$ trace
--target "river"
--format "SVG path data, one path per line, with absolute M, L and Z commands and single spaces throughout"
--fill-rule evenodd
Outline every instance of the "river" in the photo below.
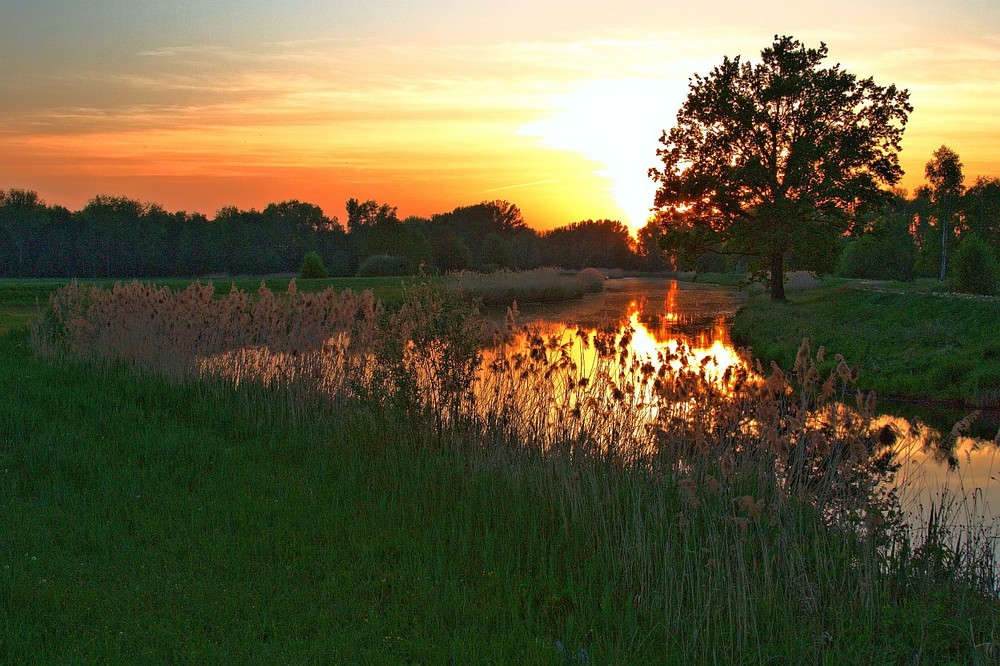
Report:
M 551 332 L 560 328 L 598 330 L 613 327 L 632 327 L 631 341 L 634 351 L 652 355 L 657 349 L 687 346 L 696 362 L 709 356 L 721 371 L 731 364 L 750 362 L 733 345 L 730 336 L 731 320 L 747 296 L 736 289 L 664 279 L 626 278 L 607 281 L 605 291 L 568 304 L 528 305 L 521 308 L 519 321 Z M 898 434 L 897 450 L 902 466 L 895 479 L 904 505 L 917 525 L 929 515 L 930 507 L 951 504 L 957 523 L 996 523 L 1000 504 L 1000 456 L 988 433 L 996 429 L 997 414 L 984 415 L 978 431 L 971 429 L 973 436 L 952 432 L 953 425 L 973 410 L 959 411 L 927 404 L 886 402 L 879 405 L 878 425 L 890 424 Z

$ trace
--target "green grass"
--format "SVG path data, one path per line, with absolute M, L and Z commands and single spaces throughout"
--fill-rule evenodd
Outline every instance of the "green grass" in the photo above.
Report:
M 127 373 L 102 373 L 33 359 L 19 335 L 3 339 L 4 364 L 0 385 L 7 396 L 0 411 L 2 473 L 0 554 L 0 661 L 120 661 L 209 660 L 382 662 L 473 661 L 485 645 L 503 662 L 518 654 L 539 657 L 552 651 L 516 622 L 521 586 L 536 587 L 531 571 L 515 585 L 509 578 L 518 567 L 516 551 L 494 562 L 483 561 L 476 543 L 449 549 L 466 518 L 493 522 L 493 533 L 508 516 L 503 497 L 494 503 L 488 478 L 464 480 L 461 468 L 390 442 L 359 418 L 318 420 L 314 428 L 292 426 L 280 409 L 270 410 L 261 395 L 206 393 L 197 385 L 173 386 Z M 478 515 L 466 517 L 462 495 L 474 496 Z M 504 636 L 492 636 L 497 626 L 505 627 Z
M 734 339 L 751 347 L 755 356 L 790 368 L 802 339 L 809 337 L 813 350 L 825 345 L 829 364 L 837 352 L 861 369 L 857 384 L 863 389 L 873 389 L 885 396 L 935 400 L 964 401 L 975 405 L 996 404 L 1000 401 L 1000 338 L 996 335 L 1000 324 L 1000 303 L 933 295 L 934 285 L 921 284 L 887 283 L 888 293 L 855 288 L 849 283 L 842 283 L 790 296 L 787 303 L 774 303 L 761 296 L 748 302 L 737 314 L 733 327 Z
M 23 332 L 14 331 L 0 338 L 0 629 L 0 662 L 84 663 L 97 662 L 567 663 L 555 643 L 576 654 L 585 649 L 592 663 L 986 663 L 999 637 L 996 601 L 947 578 L 923 577 L 907 558 L 896 558 L 886 568 L 873 546 L 827 526 L 812 510 L 793 501 L 768 506 L 759 522 L 749 521 L 732 494 L 756 493 L 754 478 L 726 491 L 680 487 L 675 477 L 590 456 L 545 456 L 454 431 L 442 442 L 396 409 L 364 402 L 334 406 L 301 402 L 278 390 L 195 381 L 172 384 L 144 373 L 34 356 Z

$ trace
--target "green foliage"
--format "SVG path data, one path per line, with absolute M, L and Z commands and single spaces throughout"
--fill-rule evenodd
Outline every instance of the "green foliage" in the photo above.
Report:
M 509 239 L 496 233 L 491 232 L 482 238 L 476 253 L 476 266 L 483 271 L 493 271 L 513 268 L 513 261 L 512 246 Z
M 974 233 L 963 237 L 956 253 L 954 269 L 954 286 L 959 291 L 969 293 L 992 295 L 997 293 L 998 268 L 996 260 L 987 244 Z
M 619 355 L 618 338 L 601 338 L 606 362 L 584 388 L 569 352 L 540 337 L 489 372 L 534 409 L 498 409 L 495 403 L 464 404 L 479 351 L 474 308 L 434 284 L 409 289 L 385 329 L 392 336 L 379 354 L 397 380 L 392 401 L 377 393 L 333 405 L 272 384 L 202 380 L 170 383 L 146 373 L 32 356 L 21 333 L 0 338 L 0 523 L 0 654 L 5 662 L 74 663 L 256 660 L 277 663 L 564 663 L 569 657 L 600 663 L 867 663 L 871 662 L 988 663 L 993 657 L 999 608 L 979 586 L 969 551 L 937 538 L 917 550 L 900 543 L 862 538 L 847 525 L 830 524 L 809 497 L 827 490 L 810 484 L 819 477 L 842 479 L 870 451 L 871 438 L 827 437 L 788 401 L 784 376 L 761 396 L 777 396 L 752 414 L 763 434 L 746 432 L 747 415 L 727 410 L 733 392 L 686 389 L 700 386 L 697 368 L 656 385 L 683 397 L 676 408 L 661 402 L 658 456 L 634 459 L 626 451 L 596 448 L 591 438 L 611 417 L 626 429 L 634 427 L 636 390 L 613 403 L 602 389 L 632 362 Z M 789 489 L 782 489 L 775 457 L 760 445 L 772 428 L 809 455 Z M 569 391 L 577 391 L 583 418 L 552 411 Z M 516 428 L 540 422 L 577 436 L 546 440 L 543 428 Z M 430 396 L 417 387 L 420 373 L 431 373 Z M 548 385 L 552 391 L 538 396 L 523 387 Z
M 299 271 L 299 277 L 303 279 L 320 279 L 327 278 L 329 275 L 322 259 L 316 251 L 311 251 L 306 253 Z
M 357 272 L 357 277 L 373 277 L 400 276 L 411 275 L 410 262 L 406 257 L 394 255 L 374 255 L 369 257 L 362 263 Z
M 897 233 L 881 227 L 874 232 L 847 242 L 840 258 L 839 274 L 845 277 L 884 280 L 908 281 L 914 279 L 917 250 L 912 237 L 906 230 Z
M 932 210 L 937 223 L 938 233 L 941 237 L 937 247 L 941 250 L 938 275 L 940 281 L 944 282 L 948 274 L 948 257 L 959 210 L 960 199 L 964 190 L 963 166 L 957 153 L 943 144 L 941 147 L 934 151 L 932 158 L 925 166 L 925 174 L 928 181 L 931 199 L 933 206 Z
M 385 329 L 393 334 L 382 336 L 377 352 L 383 371 L 388 374 L 386 385 L 398 407 L 411 419 L 415 419 L 414 428 L 432 421 L 439 437 L 446 422 L 458 418 L 464 406 L 474 403 L 473 382 L 481 358 L 480 345 L 481 325 L 478 308 L 459 292 L 448 288 L 442 283 L 423 282 L 406 287 L 399 309 L 388 316 Z
M 751 347 L 756 357 L 790 366 L 802 337 L 808 337 L 815 346 L 824 345 L 830 354 L 839 353 L 857 363 L 862 370 L 857 381 L 859 388 L 876 390 L 880 395 L 922 400 L 965 401 L 972 404 L 989 403 L 997 389 L 989 384 L 997 353 L 995 323 L 1000 320 L 1000 303 L 956 298 L 930 291 L 921 283 L 909 285 L 896 285 L 891 292 L 862 290 L 847 284 L 814 290 L 794 296 L 788 304 L 777 304 L 758 299 L 750 300 L 737 314 L 733 324 L 734 340 Z
M 362 257 L 366 258 L 375 255 L 389 255 L 406 257 L 408 274 L 416 274 L 422 264 L 426 264 L 431 259 L 431 248 L 426 236 L 414 226 L 396 222 L 385 222 L 377 224 L 370 228 L 363 242 Z
M 836 66 L 821 68 L 828 48 L 809 49 L 791 37 L 775 37 L 774 44 L 761 52 L 762 63 L 756 65 L 728 57 L 707 76 L 695 75 L 674 127 L 661 136 L 663 169 L 649 171 L 659 186 L 654 203 L 658 209 L 681 211 L 694 225 L 722 234 L 730 250 L 758 257 L 758 266 L 769 271 L 773 300 L 783 300 L 784 258 L 795 256 L 801 269 L 823 270 L 835 264 L 837 255 L 828 252 L 846 225 L 845 216 L 860 205 L 882 200 L 886 195 L 879 185 L 896 183 L 902 175 L 897 153 L 910 108 L 907 91 L 876 85 L 872 79 L 860 79 Z
M 603 219 L 601 220 L 584 220 L 551 230 L 543 236 L 550 264 L 566 268 L 581 269 L 587 267 L 628 267 L 633 257 L 632 241 L 628 228 L 619 221 Z
M 992 248 L 1000 248 L 1000 178 L 979 177 L 971 187 L 967 190 L 963 199 L 963 205 L 964 219 L 969 230 L 975 233 Z
M 471 252 L 468 246 L 450 226 L 439 225 L 433 232 L 430 239 L 432 264 L 444 272 L 449 272 L 465 270 L 471 267 L 472 259 Z

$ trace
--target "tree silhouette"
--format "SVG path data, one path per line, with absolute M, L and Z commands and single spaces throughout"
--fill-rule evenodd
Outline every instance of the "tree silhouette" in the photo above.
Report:
M 828 52 L 825 43 L 813 50 L 789 36 L 776 36 L 773 44 L 761 52 L 762 63 L 754 64 L 727 57 L 706 76 L 695 75 L 690 84 L 688 97 L 677 115 L 676 125 L 660 137 L 662 169 L 650 169 L 650 175 L 659 185 L 654 204 L 659 210 L 672 209 L 685 212 L 697 227 L 709 230 L 727 242 L 728 250 L 750 256 L 756 273 L 769 275 L 772 300 L 784 300 L 784 262 L 793 256 L 801 267 L 813 269 L 836 261 L 816 248 L 834 248 L 837 235 L 846 230 L 847 216 L 890 195 L 882 186 L 896 184 L 903 173 L 898 164 L 899 143 L 910 111 L 907 91 L 876 85 L 871 78 L 859 79 L 838 66 L 820 67 Z
M 947 278 L 947 257 L 953 219 L 957 214 L 964 187 L 963 166 L 957 153 L 943 144 L 942 146 L 933 153 L 932 159 L 925 165 L 925 174 L 930 186 L 931 199 L 935 209 L 935 213 L 941 230 L 941 266 L 939 279 L 942 283 Z

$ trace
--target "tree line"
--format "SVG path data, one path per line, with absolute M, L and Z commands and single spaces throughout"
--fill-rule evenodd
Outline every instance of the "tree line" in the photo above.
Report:
M 919 277 L 953 281 L 958 287 L 971 291 L 995 291 L 998 253 L 1000 249 L 1000 177 L 978 177 L 967 189 L 964 185 L 963 166 L 957 152 L 942 145 L 925 166 L 927 182 L 912 193 L 899 189 L 889 190 L 876 205 L 865 207 L 846 220 L 843 234 L 832 237 L 816 237 L 789 252 L 785 260 L 787 267 L 855 278 L 908 281 Z M 665 248 L 668 263 L 679 270 L 726 271 L 746 264 L 740 238 L 722 236 L 673 211 L 656 215 L 644 232 Z M 974 262 L 973 275 L 961 276 L 961 270 L 970 270 L 968 262 Z M 963 258 L 967 263 L 955 264 L 956 258 Z
M 635 243 L 624 224 L 611 220 L 583 220 L 542 234 L 528 227 L 519 208 L 506 200 L 486 201 L 428 217 L 399 218 L 397 208 L 386 203 L 350 199 L 345 203 L 346 224 L 326 215 L 318 205 L 295 200 L 269 204 L 262 210 L 223 207 L 211 219 L 201 213 L 169 212 L 161 206 L 124 197 L 97 195 L 78 211 L 47 205 L 34 191 L 0 189 L 0 277 L 87 277 L 120 278 L 174 276 L 251 275 L 297 272 L 307 254 L 315 252 L 329 276 L 412 274 L 423 266 L 426 271 L 525 269 L 548 266 L 575 268 L 590 266 L 629 269 L 655 269 L 664 266 L 656 247 Z

